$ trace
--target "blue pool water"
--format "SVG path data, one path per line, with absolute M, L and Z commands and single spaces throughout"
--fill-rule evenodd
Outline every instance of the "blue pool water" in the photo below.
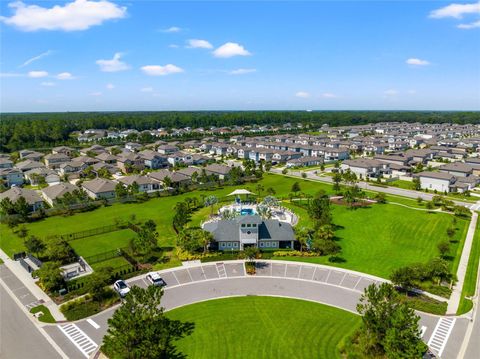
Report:
M 245 209 L 241 209 L 240 213 L 242 216 L 245 215 L 251 215 L 255 214 L 254 210 L 251 208 L 243 208 Z

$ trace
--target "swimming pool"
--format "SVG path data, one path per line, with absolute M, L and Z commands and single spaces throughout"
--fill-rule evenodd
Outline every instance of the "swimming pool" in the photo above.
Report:
M 255 214 L 255 211 L 251 208 L 244 208 L 242 209 L 241 209 L 240 213 L 242 216 L 245 215 L 251 215 Z

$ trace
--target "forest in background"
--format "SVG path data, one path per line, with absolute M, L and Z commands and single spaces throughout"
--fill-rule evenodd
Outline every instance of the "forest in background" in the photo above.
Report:
M 227 112 L 209 111 L 187 112 L 172 111 L 168 112 L 75 112 L 53 113 L 5 113 L 0 115 L 0 152 L 10 152 L 25 148 L 44 148 L 77 142 L 70 136 L 73 131 L 83 131 L 87 129 L 113 129 L 120 130 L 132 128 L 140 131 L 161 128 L 203 127 L 208 129 L 212 126 L 220 127 L 258 125 L 281 125 L 286 123 L 310 125 L 310 129 L 315 129 L 324 124 L 335 126 L 359 125 L 371 123 L 400 121 L 404 122 L 474 124 L 480 123 L 480 112 L 443 112 L 387 111 L 250 111 Z

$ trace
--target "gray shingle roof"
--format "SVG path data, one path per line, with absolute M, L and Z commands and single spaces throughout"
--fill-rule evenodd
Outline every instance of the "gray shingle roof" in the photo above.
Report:
M 257 223 L 259 226 L 259 240 L 267 240 L 290 241 L 295 240 L 293 229 L 290 224 L 271 219 L 263 220 L 258 216 L 253 216 L 247 215 L 245 216 L 240 216 L 234 219 L 228 220 L 223 220 L 207 223 L 204 225 L 204 229 L 212 233 L 214 240 L 219 242 L 224 241 L 239 241 L 239 229 L 242 222 Z

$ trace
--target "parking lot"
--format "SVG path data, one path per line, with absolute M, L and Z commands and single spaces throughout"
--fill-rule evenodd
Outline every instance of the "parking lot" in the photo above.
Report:
M 264 277 L 281 278 L 317 282 L 340 287 L 359 292 L 363 292 L 364 288 L 373 283 L 379 283 L 383 281 L 382 279 L 341 269 L 334 269 L 329 267 L 310 264 L 275 261 L 256 261 L 256 277 Z M 240 277 L 249 277 L 245 270 L 244 262 L 235 261 L 233 262 L 225 262 L 209 263 L 199 264 L 161 271 L 159 273 L 167 284 L 166 289 L 195 282 Z M 142 287 L 149 286 L 144 276 L 128 280 L 129 285 L 136 285 Z

